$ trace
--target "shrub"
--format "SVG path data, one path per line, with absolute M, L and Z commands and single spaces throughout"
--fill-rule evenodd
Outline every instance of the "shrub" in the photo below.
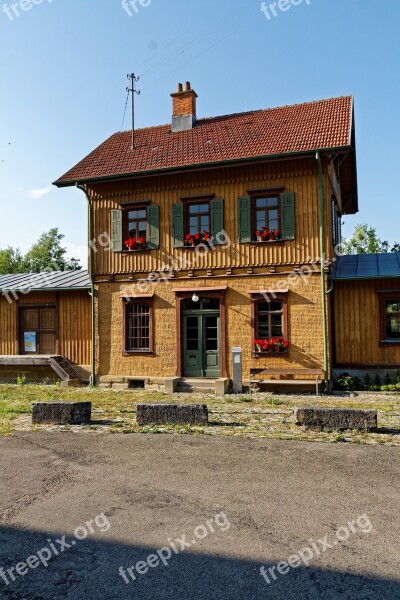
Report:
M 338 379 L 338 383 L 339 387 L 345 391 L 354 391 L 362 389 L 361 380 L 357 377 L 352 376 L 347 373 L 343 373 Z

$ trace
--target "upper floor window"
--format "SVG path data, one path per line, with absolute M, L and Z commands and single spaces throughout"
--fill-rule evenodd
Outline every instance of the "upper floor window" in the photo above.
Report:
M 336 202 L 335 198 L 332 198 L 332 241 L 334 247 L 341 243 L 341 218 Z
M 160 242 L 160 229 L 159 206 L 149 204 L 150 202 L 127 205 L 120 209 L 111 211 L 111 230 L 112 250 L 115 252 L 128 252 L 150 250 L 159 248 Z
M 147 215 L 147 206 L 136 206 L 131 208 L 127 208 L 124 212 L 124 250 L 140 250 L 147 249 L 148 226 Z
M 238 233 L 239 243 L 262 242 L 270 242 L 282 240 L 293 240 L 295 237 L 295 197 L 293 192 L 284 192 L 280 190 L 275 189 L 263 190 L 254 190 L 249 192 L 249 196 L 240 197 L 238 200 Z
M 195 246 L 202 242 L 207 242 L 210 238 L 210 201 L 201 202 L 195 201 L 191 201 L 184 204 L 185 220 L 185 246 Z
M 224 201 L 221 199 L 215 199 L 211 197 L 183 198 L 181 203 L 172 205 L 171 210 L 173 248 L 188 247 L 194 247 L 200 244 L 207 244 L 211 242 L 215 245 L 224 243 Z
M 280 212 L 280 200 L 277 194 L 272 196 L 256 197 L 252 198 L 252 208 L 253 241 L 271 241 L 281 239 Z

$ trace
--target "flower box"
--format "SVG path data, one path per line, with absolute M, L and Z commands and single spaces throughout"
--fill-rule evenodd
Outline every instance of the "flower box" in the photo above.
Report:
M 194 234 L 187 234 L 185 237 L 184 243 L 185 247 L 195 247 L 201 244 L 205 244 L 208 245 L 211 238 L 209 232 L 205 231 L 202 232 Z
M 125 240 L 124 244 L 125 248 L 125 250 L 130 251 L 137 251 L 146 250 L 147 248 L 147 244 L 145 239 L 143 238 L 134 238 L 130 237 L 129 239 Z
M 254 349 L 253 353 L 259 355 L 272 354 L 276 355 L 281 354 L 288 354 L 289 342 L 282 337 L 275 337 L 277 338 L 265 339 L 260 339 L 254 340 Z
M 281 232 L 278 230 L 270 230 L 266 227 L 265 226 L 255 232 L 256 241 L 260 242 L 279 241 L 281 240 Z

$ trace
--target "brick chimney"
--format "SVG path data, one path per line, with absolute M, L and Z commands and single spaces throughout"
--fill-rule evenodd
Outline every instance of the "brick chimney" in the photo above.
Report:
M 190 130 L 196 125 L 196 104 L 197 94 L 191 87 L 190 82 L 186 82 L 184 90 L 183 85 L 179 83 L 176 92 L 171 94 L 173 101 L 172 131 L 175 132 Z

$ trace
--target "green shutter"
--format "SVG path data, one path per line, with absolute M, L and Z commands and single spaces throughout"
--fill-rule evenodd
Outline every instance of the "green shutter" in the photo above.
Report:
M 281 193 L 281 203 L 282 239 L 287 240 L 291 240 L 295 239 L 295 196 L 293 192 L 286 193 Z
M 159 206 L 149 206 L 147 209 L 148 235 L 147 238 L 147 245 L 149 249 L 155 249 L 159 248 L 160 242 L 160 227 L 159 210 Z
M 123 242 L 122 237 L 122 210 L 111 210 L 111 236 L 112 248 L 113 252 L 122 252 L 122 246 Z
M 173 248 L 180 248 L 184 246 L 184 233 L 183 204 L 176 204 L 172 206 L 172 213 L 171 217 L 172 221 L 172 228 Z
M 250 197 L 240 197 L 238 200 L 238 235 L 239 243 L 248 243 L 252 241 L 251 222 L 251 201 Z
M 214 199 L 210 201 L 211 228 L 210 234 L 213 239 L 213 243 L 216 245 L 221 242 L 217 241 L 217 235 L 220 239 L 223 237 L 218 235 L 224 231 L 224 203 L 223 199 Z

